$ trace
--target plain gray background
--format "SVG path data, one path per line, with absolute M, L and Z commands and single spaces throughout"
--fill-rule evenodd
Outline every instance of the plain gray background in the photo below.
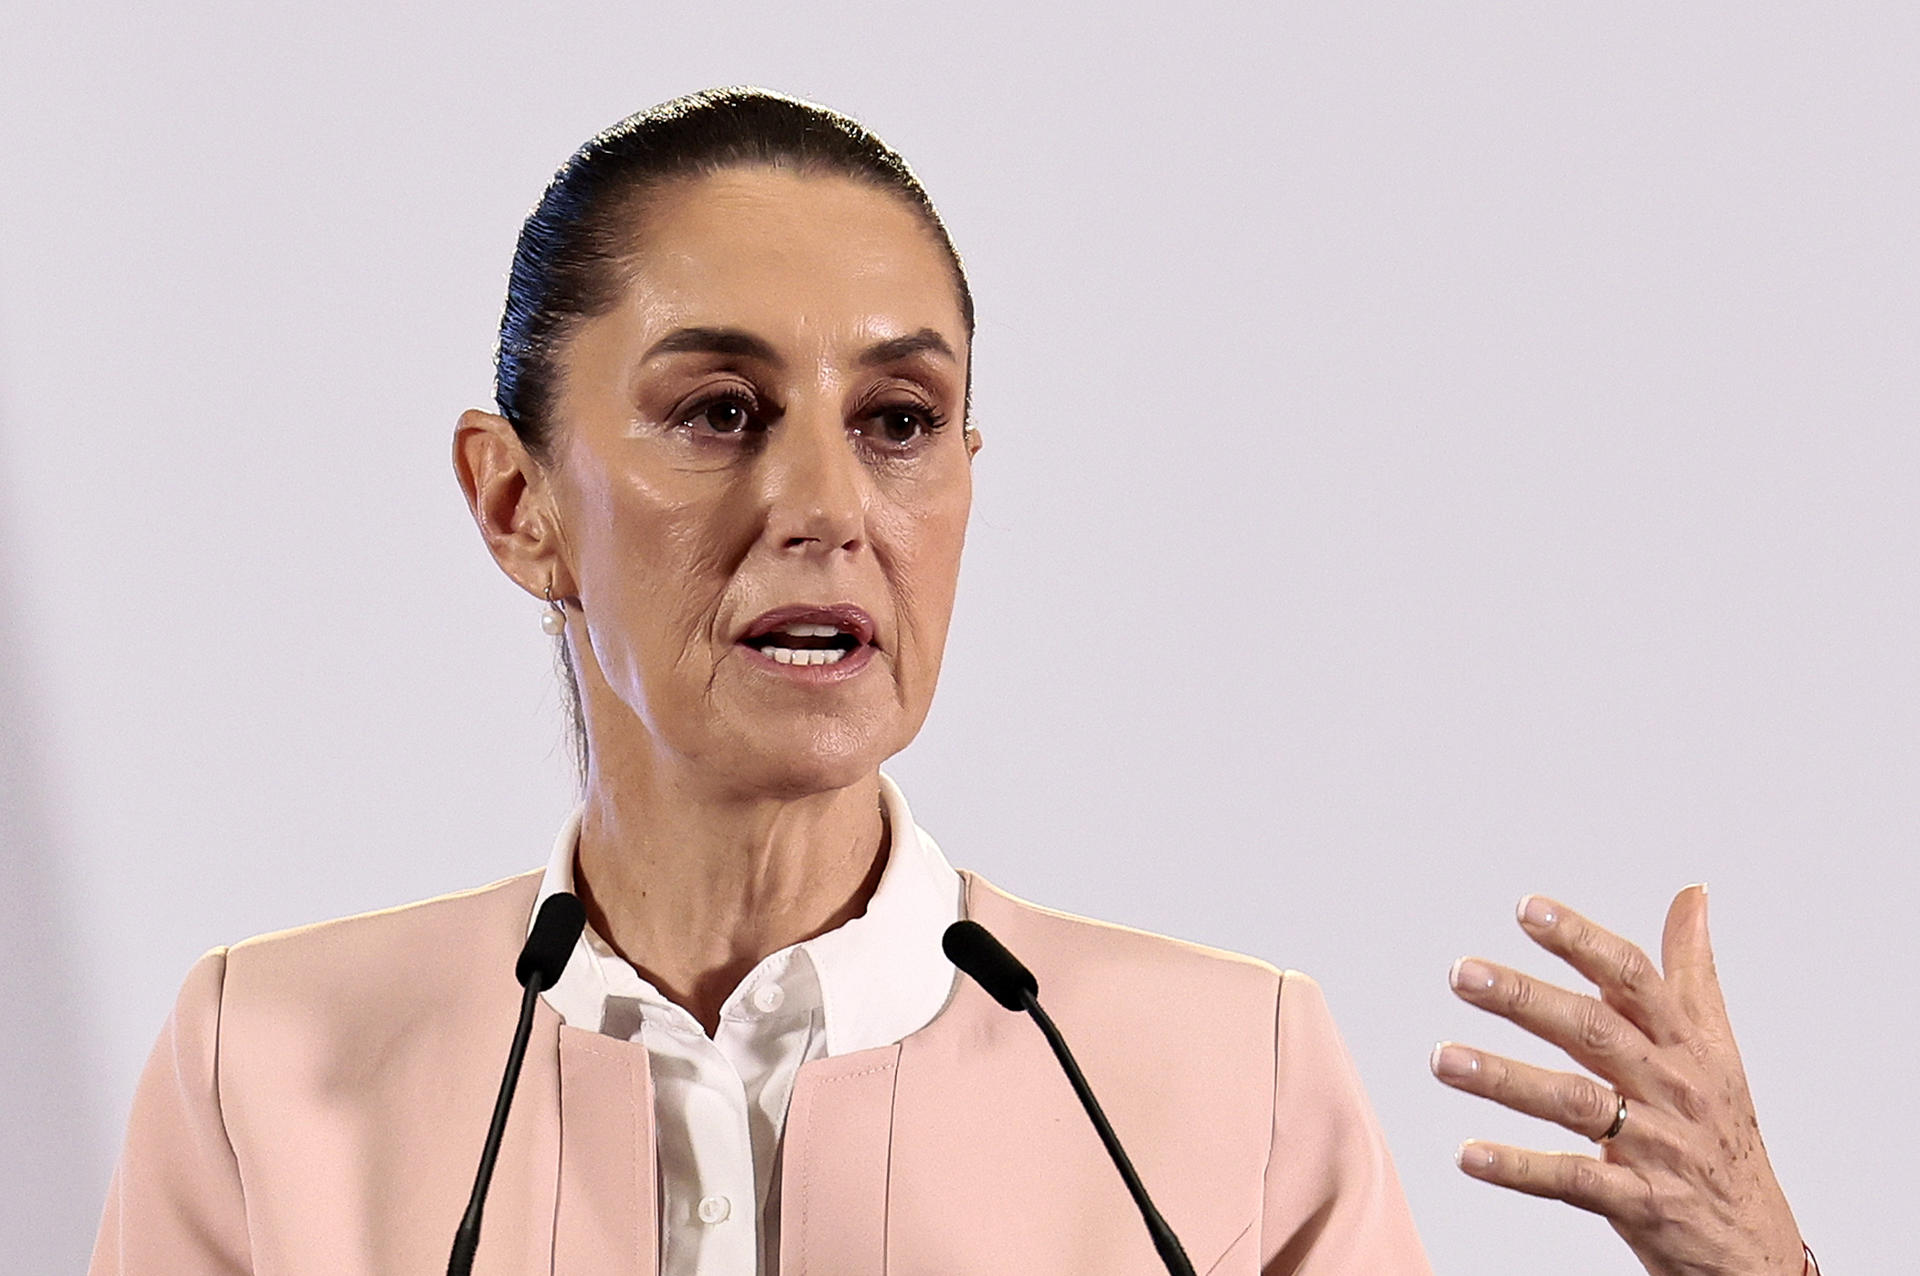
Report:
M 1441 1089 L 1425 1067 L 1443 1036 L 1555 1057 L 1452 1000 L 1444 973 L 1467 950 L 1554 972 L 1510 922 L 1522 891 L 1549 891 L 1651 945 L 1672 891 L 1706 878 L 1727 990 L 1775 1162 L 1829 1271 L 1890 1271 L 1910 1260 L 1896 1204 L 1914 1197 L 1917 780 L 1915 343 L 1920 340 L 1920 19 L 1907 4 L 1241 5 L 1201 12 L 1043 6 L 133 5 L 15 0 L 0 15 L 0 890 L 13 1005 L 0 1059 L 3 1266 L 27 1274 L 83 1267 L 134 1079 L 189 962 L 214 943 L 482 882 L 539 864 L 571 795 L 539 609 L 496 574 L 467 519 L 445 457 L 458 410 L 488 401 L 490 348 L 517 222 L 572 147 L 626 112 L 701 86 L 748 81 L 816 98 L 864 118 L 918 167 L 966 256 L 979 302 L 977 503 L 944 686 L 923 738 L 891 767 L 952 859 L 1040 902 L 1259 955 L 1319 977 L 1366 1079 L 1440 1272 L 1638 1272 L 1600 1221 L 1465 1180 L 1450 1157 L 1469 1134 L 1577 1148 L 1581 1141 Z

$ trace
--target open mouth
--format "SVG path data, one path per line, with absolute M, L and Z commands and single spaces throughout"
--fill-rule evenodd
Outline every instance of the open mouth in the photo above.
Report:
M 845 658 L 863 644 L 855 634 L 831 624 L 794 623 L 743 641 L 781 665 L 831 665 Z
M 749 626 L 739 641 L 777 664 L 796 667 L 833 666 L 863 652 L 869 654 L 875 631 L 873 619 L 862 609 L 847 603 L 829 606 L 797 605 L 777 608 L 762 615 Z

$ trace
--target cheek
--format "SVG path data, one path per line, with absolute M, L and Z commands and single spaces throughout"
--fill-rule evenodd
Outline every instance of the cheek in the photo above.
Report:
M 931 677 L 938 669 L 954 601 L 970 503 L 970 488 L 962 484 L 933 501 L 901 504 L 888 530 L 893 552 L 888 568 L 899 608 L 904 640 L 911 644 L 907 653 L 914 667 L 909 673 Z
M 737 537 L 724 518 L 729 503 L 706 490 L 714 484 L 650 481 L 642 475 L 612 478 L 582 498 L 580 534 L 574 537 L 582 597 L 596 654 L 607 677 L 627 695 L 656 700 L 663 688 L 646 684 L 677 667 L 711 661 L 711 635 L 719 603 L 737 558 Z

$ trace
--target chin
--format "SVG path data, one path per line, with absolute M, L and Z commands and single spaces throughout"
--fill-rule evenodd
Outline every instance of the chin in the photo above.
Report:
M 749 739 L 737 742 L 732 769 L 742 788 L 768 796 L 790 800 L 843 789 L 868 781 L 906 741 L 893 745 L 890 732 L 885 739 L 848 718 L 837 717 L 756 733 Z

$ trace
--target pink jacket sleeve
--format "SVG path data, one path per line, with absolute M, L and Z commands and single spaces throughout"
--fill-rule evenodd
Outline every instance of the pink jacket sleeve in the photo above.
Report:
M 1266 1205 L 1262 1225 L 1262 1276 L 1430 1276 L 1430 1270 L 1377 1122 L 1317 984 L 1307 976 L 1291 970 L 1283 976 L 1277 1009 L 1276 1092 L 1272 1143 L 1265 1179 Z
M 90 1276 L 245 1276 L 251 1271 L 246 1214 L 236 1157 L 225 1130 L 219 1095 L 219 1033 L 226 950 L 217 948 L 195 963 L 138 1082 L 121 1159 L 115 1171 L 90 1268 Z

